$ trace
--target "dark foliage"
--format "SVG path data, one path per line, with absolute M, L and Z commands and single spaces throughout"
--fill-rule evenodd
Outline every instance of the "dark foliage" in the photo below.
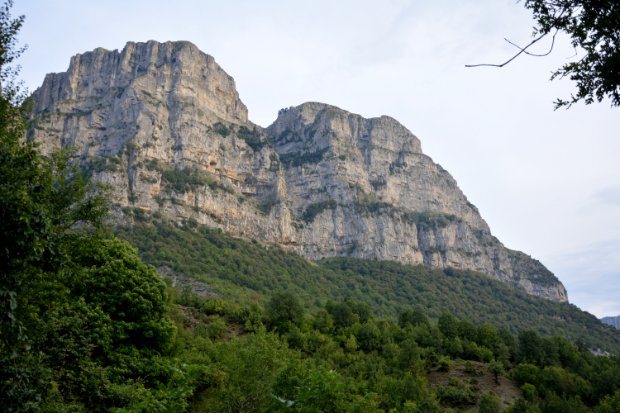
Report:
M 337 201 L 332 200 L 327 200 L 329 201 L 324 201 L 308 205 L 305 210 L 301 217 L 302 220 L 308 223 L 314 221 L 315 217 L 323 212 L 324 210 L 329 209 L 334 210 L 338 205 Z
M 280 154 L 280 161 L 286 169 L 293 167 L 298 167 L 305 164 L 316 164 L 322 161 L 325 154 L 329 149 L 329 147 L 323 149 L 317 150 L 313 152 L 297 153 Z
M 237 132 L 237 136 L 241 137 L 246 143 L 254 152 L 258 152 L 264 147 L 269 145 L 269 142 L 266 137 L 263 137 L 259 131 L 257 131 L 255 127 L 251 132 L 246 126 L 241 126 Z
M 157 161 L 153 160 L 146 165 L 147 169 L 159 172 L 167 190 L 174 190 L 175 192 L 182 193 L 193 191 L 202 186 L 208 186 L 213 190 L 217 189 L 233 194 L 235 192 L 223 184 L 214 180 L 206 173 L 193 168 L 186 168 L 182 170 L 177 169 L 173 170 L 162 167 Z
M 568 101 L 558 99 L 556 107 L 569 106 L 582 100 L 588 105 L 596 99 L 599 103 L 606 97 L 610 98 L 613 106 L 620 106 L 620 3 L 614 0 L 599 0 L 595 1 L 585 0 L 527 0 L 524 5 L 533 12 L 538 34 L 543 35 L 564 32 L 570 36 L 572 46 L 586 53 L 579 61 L 567 63 L 552 75 L 552 79 L 567 77 L 576 82 L 578 90 Z

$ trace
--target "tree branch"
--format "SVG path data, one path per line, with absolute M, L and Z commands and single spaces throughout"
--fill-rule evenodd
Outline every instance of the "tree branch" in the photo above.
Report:
M 527 54 L 531 54 L 525 50 L 540 40 L 548 34 L 548 32 L 543 34 L 534 40 L 524 48 L 519 48 L 521 47 L 517 46 L 506 39 L 505 40 L 512 44 L 520 49 L 520 52 L 518 53 L 510 59 L 502 64 L 499 65 L 495 64 L 483 64 L 469 65 L 465 65 L 465 67 L 476 67 L 485 66 L 496 67 L 500 67 L 500 68 L 506 65 L 512 61 L 517 57 L 523 53 Z
M 522 48 L 517 45 L 506 39 L 504 39 L 505 41 L 521 50 L 521 52 L 525 53 L 525 54 L 536 57 L 543 57 L 549 55 L 552 51 L 554 46 L 555 38 L 557 34 L 559 31 L 559 29 L 556 29 L 556 31 L 553 36 L 552 39 L 552 43 L 550 49 L 547 53 L 543 54 L 536 54 L 530 53 L 526 51 L 527 47 L 531 46 L 532 43 L 524 48 Z
M 506 39 L 505 40 L 512 45 L 520 49 L 519 53 L 518 53 L 507 61 L 500 65 L 492 64 L 487 64 L 465 65 L 465 67 L 477 67 L 481 66 L 500 67 L 500 68 L 506 65 L 512 61 L 517 57 L 523 53 L 532 56 L 540 57 L 549 55 L 553 49 L 554 45 L 555 38 L 557 34 L 560 29 L 556 27 L 556 32 L 554 33 L 551 47 L 549 51 L 545 54 L 533 54 L 525 51 L 530 47 L 537 42 L 550 33 L 548 32 L 544 33 L 529 44 L 523 48 L 522 48 Z M 553 23 L 551 27 L 555 27 L 557 23 L 569 9 L 563 9 L 559 15 L 553 18 Z

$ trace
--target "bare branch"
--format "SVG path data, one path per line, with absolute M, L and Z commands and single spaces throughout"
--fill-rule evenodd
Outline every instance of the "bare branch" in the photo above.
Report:
M 547 53 L 543 54 L 534 54 L 526 51 L 527 46 L 528 47 L 532 44 L 526 46 L 526 48 L 522 48 L 508 40 L 509 39 L 504 39 L 505 41 L 521 50 L 522 52 L 530 56 L 539 57 L 543 57 L 549 55 L 552 51 L 554 46 L 555 38 L 559 31 L 559 29 L 556 29 L 556 31 L 553 36 L 552 39 L 552 43 L 550 49 Z
M 576 49 L 577 48 L 574 48 L 575 54 L 566 58 L 567 59 L 573 58 L 574 57 L 578 55 L 578 53 Z
M 520 49 L 520 52 L 507 61 L 500 65 L 492 64 L 465 65 L 465 67 L 478 67 L 483 66 L 498 67 L 502 67 L 506 65 L 523 53 L 532 56 L 540 57 L 549 55 L 553 49 L 556 35 L 560 29 L 556 29 L 556 31 L 553 36 L 552 44 L 550 50 L 545 54 L 533 54 L 525 51 L 530 47 L 537 42 L 550 33 L 548 32 L 544 33 L 529 44 L 523 48 L 520 47 L 506 39 L 505 40 L 512 45 Z M 564 9 L 554 20 L 556 23 L 566 13 L 568 9 Z
M 530 54 L 525 50 L 540 40 L 548 34 L 549 33 L 544 33 L 522 49 L 520 47 L 520 52 L 518 53 L 510 59 L 502 64 L 499 65 L 495 64 L 483 64 L 469 65 L 465 65 L 465 67 L 476 67 L 485 66 L 496 67 L 500 67 L 500 68 L 506 65 L 512 61 L 517 57 L 523 53 Z

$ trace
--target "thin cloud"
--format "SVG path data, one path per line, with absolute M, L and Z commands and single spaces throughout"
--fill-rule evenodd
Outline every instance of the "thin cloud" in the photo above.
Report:
M 620 239 L 599 243 L 586 247 L 563 252 L 545 257 L 542 262 L 561 279 L 569 293 L 569 300 L 581 308 L 585 309 L 599 317 L 620 315 Z

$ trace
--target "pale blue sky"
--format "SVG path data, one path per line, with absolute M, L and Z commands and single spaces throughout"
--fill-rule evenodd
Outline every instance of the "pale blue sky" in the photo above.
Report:
M 174 1 L 17 0 L 13 13 L 28 16 L 20 39 L 31 47 L 21 60 L 22 76 L 32 91 L 41 84 L 45 73 L 66 71 L 71 56 L 100 47 L 121 50 L 127 41 L 189 40 L 214 58 L 235 79 L 241 99 L 248 107 L 251 120 L 266 127 L 275 119 L 278 109 L 311 101 L 326 102 L 369 118 L 388 114 L 401 122 L 421 139 L 424 151 L 453 175 L 471 202 L 477 205 L 496 236 L 509 248 L 523 251 L 542 261 L 566 284 L 571 302 L 600 317 L 620 315 L 620 109 L 610 109 L 610 101 L 553 112 L 552 102 L 558 97 L 567 98 L 574 87 L 570 80 L 548 82 L 550 73 L 575 53 L 562 36 L 553 54 L 546 58 L 521 57 L 503 69 L 487 68 L 465 69 L 464 64 L 504 62 L 516 50 L 502 38 L 524 45 L 530 40 L 533 22 L 521 3 L 500 0 L 374 1 Z

